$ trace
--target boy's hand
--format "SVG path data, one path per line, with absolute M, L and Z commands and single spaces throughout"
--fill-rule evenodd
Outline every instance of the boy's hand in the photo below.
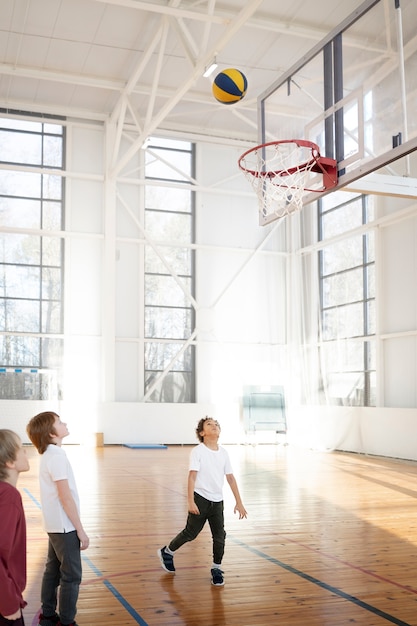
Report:
M 78 531 L 77 534 L 80 541 L 80 550 L 84 550 L 88 548 L 89 546 L 89 538 L 87 535 L 84 531 Z
M 243 505 L 241 504 L 236 504 L 234 508 L 234 513 L 239 512 L 239 519 L 247 518 L 247 512 Z
M 192 514 L 199 515 L 200 513 L 199 509 L 195 502 L 194 501 L 188 505 L 188 512 Z

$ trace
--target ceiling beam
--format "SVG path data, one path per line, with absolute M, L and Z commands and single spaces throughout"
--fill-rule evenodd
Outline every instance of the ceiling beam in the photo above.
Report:
M 154 131 L 163 121 L 169 113 L 183 97 L 203 72 L 206 66 L 217 52 L 222 50 L 253 14 L 256 10 L 263 0 L 252 0 L 251 2 L 247 2 L 246 5 L 237 16 L 234 22 L 227 27 L 217 41 L 213 48 L 209 51 L 198 61 L 193 70 L 185 81 L 177 90 L 175 94 L 160 110 L 153 118 L 148 126 L 121 158 L 112 174 L 115 175 L 119 174 L 133 156 L 141 147 L 147 136 L 151 135 Z
M 126 8 L 160 14 L 166 16 L 173 16 L 179 18 L 187 18 L 193 20 L 216 23 L 226 25 L 231 21 L 232 17 L 222 17 L 201 12 L 192 11 L 167 5 L 162 5 L 136 0 L 95 0 L 93 1 L 116 6 L 126 7 Z

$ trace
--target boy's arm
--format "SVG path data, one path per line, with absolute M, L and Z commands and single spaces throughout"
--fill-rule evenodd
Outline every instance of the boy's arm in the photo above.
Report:
M 199 510 L 194 500 L 194 491 L 197 473 L 198 472 L 194 470 L 190 470 L 188 476 L 187 500 L 188 504 L 188 509 L 189 513 L 195 514 L 199 515 Z
M 89 545 L 89 539 L 83 528 L 78 512 L 77 507 L 70 490 L 68 480 L 66 479 L 55 481 L 58 489 L 58 496 L 66 514 L 74 526 L 80 541 L 80 549 L 83 550 L 87 549 Z
M 240 495 L 236 480 L 233 474 L 226 474 L 226 478 L 229 485 L 236 500 L 236 504 L 234 508 L 234 512 L 239 511 L 239 519 L 245 518 L 247 517 L 247 513 L 243 505 Z

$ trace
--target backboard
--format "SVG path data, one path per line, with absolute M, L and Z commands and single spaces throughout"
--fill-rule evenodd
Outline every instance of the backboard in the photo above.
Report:
M 318 145 L 323 156 L 336 159 L 338 171 L 338 182 L 335 189 L 345 187 L 377 170 L 386 175 L 405 177 L 417 176 L 410 168 L 410 156 L 417 148 L 417 0 L 366 0 L 362 5 L 265 91 L 258 98 L 259 143 L 294 138 L 312 141 Z M 305 204 L 317 198 L 309 194 L 304 200 Z

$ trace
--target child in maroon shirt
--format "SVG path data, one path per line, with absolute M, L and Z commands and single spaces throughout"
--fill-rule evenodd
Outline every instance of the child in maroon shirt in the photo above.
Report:
M 21 472 L 29 470 L 29 462 L 21 442 L 17 434 L 7 429 L 0 429 L 0 591 L 0 625 L 24 626 L 22 609 L 26 604 L 22 595 L 26 585 L 26 525 L 21 496 L 16 487 L 18 477 Z

